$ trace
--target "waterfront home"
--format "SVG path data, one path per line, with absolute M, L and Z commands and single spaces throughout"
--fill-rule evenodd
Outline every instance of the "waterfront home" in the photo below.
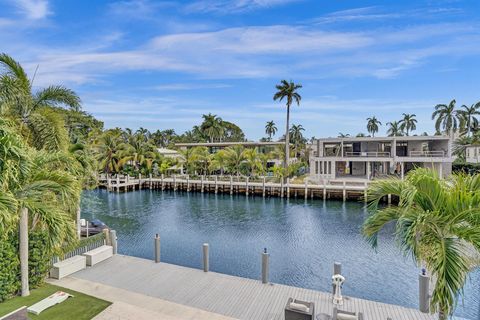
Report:
M 451 138 L 444 136 L 404 136 L 400 137 L 357 137 L 335 138 L 323 138 L 314 140 L 310 148 L 310 179 L 321 181 L 326 180 L 341 180 L 356 179 L 365 181 L 394 175 L 403 178 L 406 173 L 416 167 L 426 167 L 434 169 L 441 177 L 449 175 L 452 169 L 452 156 L 451 151 L 452 147 Z
M 283 146 L 286 144 L 283 142 L 265 142 L 245 141 L 243 142 L 211 142 L 189 143 L 176 143 L 175 146 L 180 149 L 186 149 L 196 147 L 207 147 L 210 153 L 214 153 L 220 150 L 230 147 L 238 146 L 242 146 L 246 148 L 256 148 L 261 153 L 267 153 L 272 151 L 278 146 Z
M 480 163 L 480 145 L 479 145 L 475 144 L 477 145 L 467 145 L 465 149 L 465 155 L 466 155 L 465 159 L 467 163 Z

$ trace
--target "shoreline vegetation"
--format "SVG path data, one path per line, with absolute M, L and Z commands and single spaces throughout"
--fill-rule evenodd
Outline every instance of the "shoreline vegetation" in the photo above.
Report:
M 245 133 L 235 124 L 210 113 L 203 115 L 201 124 L 179 135 L 172 129 L 150 131 L 142 127 L 136 131 L 120 128 L 104 129 L 104 124 L 82 109 L 82 101 L 75 92 L 61 85 L 54 85 L 38 89 L 19 63 L 7 54 L 0 54 L 0 242 L 0 261 L 8 261 L 11 267 L 1 264 L 0 275 L 7 285 L 0 289 L 0 302 L 17 295 L 29 296 L 31 288 L 41 286 L 46 275 L 43 270 L 40 279 L 32 276 L 32 246 L 38 247 L 46 259 L 59 254 L 79 241 L 78 227 L 81 189 L 97 187 L 96 174 L 132 174 L 165 173 L 181 165 L 187 174 L 223 173 L 256 177 L 269 174 L 281 179 L 300 176 L 307 172 L 309 152 L 308 143 L 314 139 L 306 138 L 301 124 L 289 124 L 290 106 L 295 103 L 300 106 L 300 85 L 283 80 L 277 87 L 272 99 L 286 102 L 287 111 L 285 134 L 278 138 L 285 146 L 262 152 L 256 148 L 230 147 L 213 154 L 205 146 L 180 151 L 181 159 L 171 159 L 160 154 L 158 148 L 173 148 L 177 142 L 209 142 L 246 141 Z M 372 245 L 376 245 L 375 233 L 387 222 L 395 220 L 400 247 L 437 279 L 431 304 L 431 311 L 439 310 L 441 320 L 451 314 L 461 294 L 470 265 L 466 261 L 465 244 L 470 243 L 473 249 L 480 252 L 480 175 L 455 174 L 446 180 L 438 179 L 432 172 L 418 169 L 412 171 L 403 182 L 397 179 L 374 181 L 368 191 L 374 199 L 369 206 L 373 214 L 365 223 L 365 235 Z M 480 113 L 480 103 L 456 108 L 456 100 L 435 106 L 432 118 L 435 122 L 435 135 L 449 135 L 455 141 L 454 152 L 460 166 L 465 160 L 465 145 L 480 144 L 480 129 L 477 117 Z M 387 122 L 389 136 L 407 136 L 416 130 L 417 121 L 414 114 L 403 114 L 402 120 Z M 376 199 L 388 193 L 399 196 L 399 204 L 383 209 L 376 208 Z M 366 130 L 373 136 L 378 133 L 382 123 L 376 116 L 367 118 Z M 278 129 L 273 121 L 268 121 L 265 128 L 266 137 L 260 141 L 272 141 Z M 273 167 L 267 169 L 267 159 L 279 160 Z M 14 235 L 18 235 L 18 244 L 6 244 Z M 34 234 L 43 240 L 33 239 Z M 350 135 L 339 133 L 343 138 Z

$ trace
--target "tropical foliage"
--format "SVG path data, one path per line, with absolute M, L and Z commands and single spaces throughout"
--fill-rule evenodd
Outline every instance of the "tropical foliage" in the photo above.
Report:
M 274 136 L 278 129 L 277 128 L 273 120 L 272 121 L 268 121 L 265 127 L 265 132 L 268 136 L 268 141 L 272 141 L 272 136 Z
M 431 299 L 431 312 L 440 312 L 440 318 L 445 319 L 452 314 L 456 301 L 461 294 L 469 271 L 475 267 L 474 257 L 480 253 L 480 175 L 470 176 L 461 174 L 452 176 L 447 180 L 440 179 L 435 172 L 428 169 L 419 168 L 410 172 L 404 180 L 394 178 L 386 180 L 378 180 L 373 182 L 368 189 L 369 208 L 372 214 L 364 221 L 363 232 L 367 239 L 375 249 L 378 245 L 378 234 L 387 224 L 394 223 L 396 236 L 401 250 L 407 255 L 412 257 L 417 264 L 425 268 L 435 281 Z M 380 200 L 390 194 L 398 197 L 398 204 L 386 207 L 380 206 Z
M 286 100 L 287 113 L 286 118 L 285 143 L 285 154 L 286 156 L 284 164 L 285 168 L 287 168 L 289 164 L 290 136 L 290 130 L 289 126 L 290 116 L 290 106 L 295 102 L 298 106 L 301 100 L 301 96 L 298 92 L 299 89 L 302 88 L 302 85 L 296 84 L 292 81 L 281 80 L 280 84 L 276 85 L 276 91 L 273 97 L 274 102 L 278 100 L 281 101 Z
M 408 136 L 410 131 L 412 131 L 416 129 L 416 126 L 417 120 L 415 119 L 416 115 L 414 114 L 409 114 L 403 113 L 403 119 L 399 121 L 400 126 L 401 130 L 405 132 L 406 136 Z
M 374 137 L 376 132 L 378 132 L 379 128 L 379 125 L 381 125 L 381 122 L 374 116 L 367 118 L 367 131 L 372 134 L 373 138 Z

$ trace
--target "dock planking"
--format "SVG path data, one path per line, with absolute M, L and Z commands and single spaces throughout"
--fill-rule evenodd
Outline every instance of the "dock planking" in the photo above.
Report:
M 205 273 L 201 270 L 164 263 L 155 263 L 149 260 L 129 256 L 117 255 L 112 258 L 102 262 L 93 267 L 75 273 L 72 277 L 99 283 L 193 307 L 239 319 L 283 320 L 285 304 L 289 297 L 315 302 L 316 313 L 323 313 L 332 314 L 333 308 L 331 293 L 317 291 L 278 284 L 263 284 L 258 280 L 243 278 L 212 272 Z M 367 320 L 385 320 L 389 317 L 398 320 L 432 320 L 437 318 L 433 315 L 421 313 L 420 311 L 399 306 L 345 296 L 345 301 L 341 309 L 349 311 L 362 312 Z

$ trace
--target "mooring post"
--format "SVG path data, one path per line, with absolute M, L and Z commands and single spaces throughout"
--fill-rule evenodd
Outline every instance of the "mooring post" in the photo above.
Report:
M 233 193 L 233 176 L 230 175 L 230 195 L 234 194 Z
M 160 261 L 160 256 L 161 252 L 160 251 L 161 247 L 160 246 L 160 237 L 158 233 L 157 233 L 154 238 L 154 257 L 155 263 L 159 263 Z
M 202 174 L 201 179 L 201 193 L 205 192 L 204 191 L 204 177 Z
M 424 313 L 429 313 L 429 302 L 430 298 L 429 287 L 430 277 L 426 275 L 426 271 L 423 267 L 422 272 L 419 276 L 419 310 Z
M 367 197 L 368 191 L 368 185 L 366 181 L 364 184 L 364 202 L 367 202 L 368 201 Z
M 118 174 L 117 173 L 116 182 L 117 192 L 121 191 L 120 190 L 120 178 Z
M 265 184 L 266 180 L 265 176 L 263 176 L 262 189 L 262 196 L 265 197 Z
M 343 200 L 345 203 L 346 199 L 346 181 L 343 181 L 343 191 L 342 189 L 343 193 Z
M 149 188 L 152 189 L 152 175 L 150 172 L 149 177 Z
M 342 267 L 341 263 L 338 262 L 334 262 L 333 275 L 341 274 L 341 271 Z M 335 294 L 335 288 L 336 290 L 335 284 L 332 284 L 333 290 L 333 294 Z
M 219 193 L 218 192 L 218 178 L 216 174 L 215 176 L 215 194 Z
M 283 198 L 284 194 L 284 186 L 283 177 L 281 180 L 281 185 L 280 189 L 281 187 L 280 194 L 281 198 Z
M 190 190 L 190 186 L 189 175 L 187 175 L 187 192 L 191 191 Z
M 162 192 L 165 188 L 164 185 L 164 174 L 161 174 L 161 186 Z
M 86 225 L 86 236 L 88 239 L 89 235 L 89 221 L 87 220 L 85 221 Z
M 174 187 L 173 190 L 176 191 L 177 189 L 176 179 L 176 175 L 174 173 L 173 178 Z
M 140 172 L 139 175 L 139 184 L 138 188 L 140 191 L 142 184 L 142 176 Z
M 116 235 L 116 231 L 114 230 L 110 230 L 110 237 L 111 245 L 113 249 L 113 254 L 117 254 L 118 247 L 117 240 L 118 240 Z
M 290 196 L 290 178 L 287 178 L 287 198 L 291 197 Z
M 306 201 L 308 198 L 308 182 L 306 178 L 305 179 L 305 184 L 304 197 Z
M 326 183 L 324 180 L 323 189 L 323 200 L 326 200 L 326 193 L 327 195 L 326 188 Z
M 271 254 L 267 253 L 267 248 L 264 248 L 264 250 L 262 254 L 262 283 L 266 284 L 267 283 L 269 282 L 269 259 L 270 255 Z
M 247 175 L 246 180 L 246 196 L 250 195 L 249 194 L 249 178 Z
M 203 270 L 204 272 L 208 272 L 209 270 L 209 245 L 208 243 L 204 243 L 203 246 Z

